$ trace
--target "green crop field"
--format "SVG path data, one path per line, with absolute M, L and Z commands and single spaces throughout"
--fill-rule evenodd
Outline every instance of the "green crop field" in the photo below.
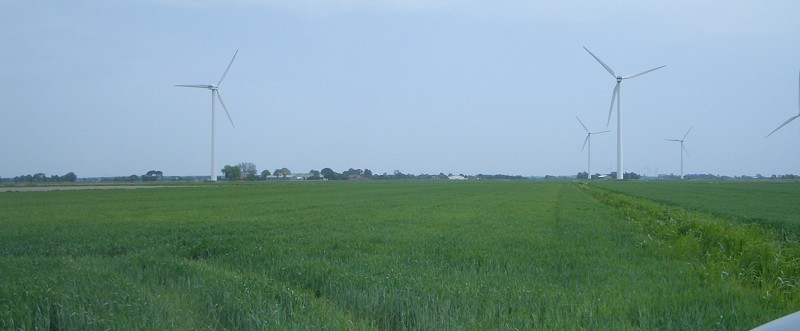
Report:
M 716 215 L 740 221 L 751 221 L 789 227 L 795 230 L 800 229 L 800 181 L 721 181 L 717 182 L 703 181 L 626 181 L 622 182 L 610 181 L 595 181 L 593 185 L 606 189 L 669 204 L 710 212 Z
M 770 211 L 724 208 L 725 194 L 700 184 L 691 188 L 718 195 L 716 207 L 703 209 L 673 197 L 647 194 L 647 182 L 624 195 L 631 185 L 613 186 L 564 181 L 370 181 L 362 182 L 276 182 L 233 185 L 226 184 L 133 190 L 96 190 L 0 193 L 0 329 L 366 329 L 748 329 L 800 309 L 800 247 L 793 233 L 751 222 L 739 222 L 737 218 L 761 217 L 778 222 L 792 222 L 800 196 L 796 186 L 751 188 L 781 201 Z

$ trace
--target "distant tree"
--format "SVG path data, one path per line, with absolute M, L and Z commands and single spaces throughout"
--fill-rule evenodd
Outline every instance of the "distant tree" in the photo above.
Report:
M 588 179 L 588 173 L 584 171 L 583 172 L 579 172 L 577 175 L 577 179 Z
M 241 175 L 241 169 L 238 165 L 234 166 L 227 165 L 225 166 L 224 166 L 222 170 L 221 170 L 226 180 L 233 180 L 240 179 Z
M 285 179 L 287 176 L 291 175 L 291 171 L 287 168 L 283 167 L 285 168 L 280 168 L 275 170 L 273 173 L 273 174 L 276 178 L 280 176 Z
M 75 173 L 73 172 L 69 172 L 61 177 L 61 180 L 65 182 L 75 182 L 77 179 L 77 177 Z
M 264 170 L 261 172 L 261 176 L 263 179 L 267 179 L 271 174 L 269 170 Z
M 373 174 L 371 170 L 369 169 L 364 169 L 363 174 L 364 177 L 368 178 L 372 178 Z
M 323 168 L 320 172 L 323 177 L 324 178 L 328 180 L 332 180 L 336 179 L 338 174 L 330 168 Z
M 307 178 L 310 180 L 320 180 L 324 178 L 321 175 L 320 171 L 314 170 L 313 169 L 309 171 L 310 176 Z
M 38 173 L 33 175 L 32 180 L 34 182 L 46 182 L 47 180 L 47 176 L 43 173 Z
M 636 173 L 632 172 L 628 173 L 623 173 L 623 178 L 626 179 L 640 179 L 640 175 Z
M 251 180 L 255 180 L 256 179 L 257 171 L 255 164 L 247 162 L 243 162 L 238 165 L 240 170 L 240 174 L 243 179 Z
M 163 176 L 163 172 L 161 171 L 151 170 L 141 177 L 142 181 L 156 181 L 161 180 Z
M 346 171 L 342 173 L 343 180 L 344 179 L 356 179 L 363 178 L 363 171 L 364 170 L 351 168 Z

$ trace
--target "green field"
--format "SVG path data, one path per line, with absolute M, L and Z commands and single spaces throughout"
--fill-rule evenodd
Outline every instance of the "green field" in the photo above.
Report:
M 741 186 L 737 189 L 757 191 L 765 201 L 779 199 L 774 208 L 749 209 L 741 204 L 726 210 L 723 193 L 713 208 L 697 208 L 693 200 L 648 194 L 647 182 L 602 183 L 511 181 L 372 181 L 364 182 L 282 182 L 233 185 L 192 186 L 139 190 L 100 190 L 0 193 L 0 329 L 475 329 L 747 329 L 800 309 L 800 248 L 795 233 L 740 220 L 759 218 L 775 223 L 795 223 L 800 192 L 795 186 Z M 683 190 L 707 190 L 704 195 L 721 194 L 705 185 L 690 183 Z M 609 188 L 632 196 L 607 192 Z M 682 190 L 676 181 L 674 193 Z
M 641 182 L 631 181 L 624 182 L 604 181 L 597 181 L 592 185 L 606 189 L 669 204 L 710 212 L 718 216 L 741 221 L 753 221 L 764 224 L 781 225 L 791 227 L 795 230 L 800 229 L 800 181 L 720 181 L 716 182 L 708 181 L 645 181 Z

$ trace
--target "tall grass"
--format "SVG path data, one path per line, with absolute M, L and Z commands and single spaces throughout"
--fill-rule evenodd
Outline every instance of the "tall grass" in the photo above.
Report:
M 627 219 L 640 226 L 642 232 L 648 233 L 648 239 L 642 241 L 641 245 L 657 246 L 656 251 L 679 257 L 694 265 L 698 274 L 706 281 L 714 281 L 718 279 L 733 279 L 746 286 L 759 290 L 771 309 L 790 311 L 800 308 L 800 244 L 794 235 L 788 236 L 783 232 L 772 227 L 763 227 L 754 223 L 743 223 L 733 219 L 722 218 L 706 212 L 660 204 L 654 202 L 590 188 L 581 184 L 583 189 Z
M 419 182 L 277 183 L 133 190 L 0 193 L 0 328 L 5 329 L 203 329 L 582 329 L 737 329 L 755 326 L 784 314 L 790 309 L 758 288 L 724 277 L 713 277 L 695 260 L 673 252 L 669 245 L 646 244 L 651 233 L 618 212 L 619 207 L 603 203 L 569 182 Z

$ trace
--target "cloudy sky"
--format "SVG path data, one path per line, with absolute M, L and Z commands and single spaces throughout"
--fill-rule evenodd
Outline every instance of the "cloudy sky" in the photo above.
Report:
M 103 0 L 49 1 L 6 0 L 0 13 L 0 177 L 7 177 L 42 172 L 52 176 L 74 171 L 79 177 L 140 175 L 155 168 L 167 175 L 207 175 L 210 167 L 211 98 L 209 90 L 173 87 L 177 84 L 216 84 L 237 48 L 239 52 L 220 90 L 236 127 L 232 127 L 222 111 L 217 113 L 217 167 L 251 161 L 259 170 L 286 167 L 297 173 L 328 167 L 340 172 L 350 168 L 368 168 L 375 172 L 548 175 L 573 175 L 586 169 L 587 153 L 581 150 L 585 135 L 576 115 L 592 130 L 613 130 L 592 138 L 593 171 L 605 173 L 616 170 L 616 114 L 606 127 L 614 79 L 581 47 L 585 46 L 622 76 L 664 65 L 668 67 L 622 82 L 624 170 L 647 174 L 680 172 L 679 144 L 663 140 L 680 137 L 693 126 L 686 142 L 685 172 L 736 175 L 800 173 L 800 121 L 791 123 L 765 140 L 764 136 L 798 111 L 798 72 L 800 68 L 800 2 L 793 0 L 757 1 L 633 1 L 465 1 L 425 0 L 395 1 L 151 0 L 147 1 Z

